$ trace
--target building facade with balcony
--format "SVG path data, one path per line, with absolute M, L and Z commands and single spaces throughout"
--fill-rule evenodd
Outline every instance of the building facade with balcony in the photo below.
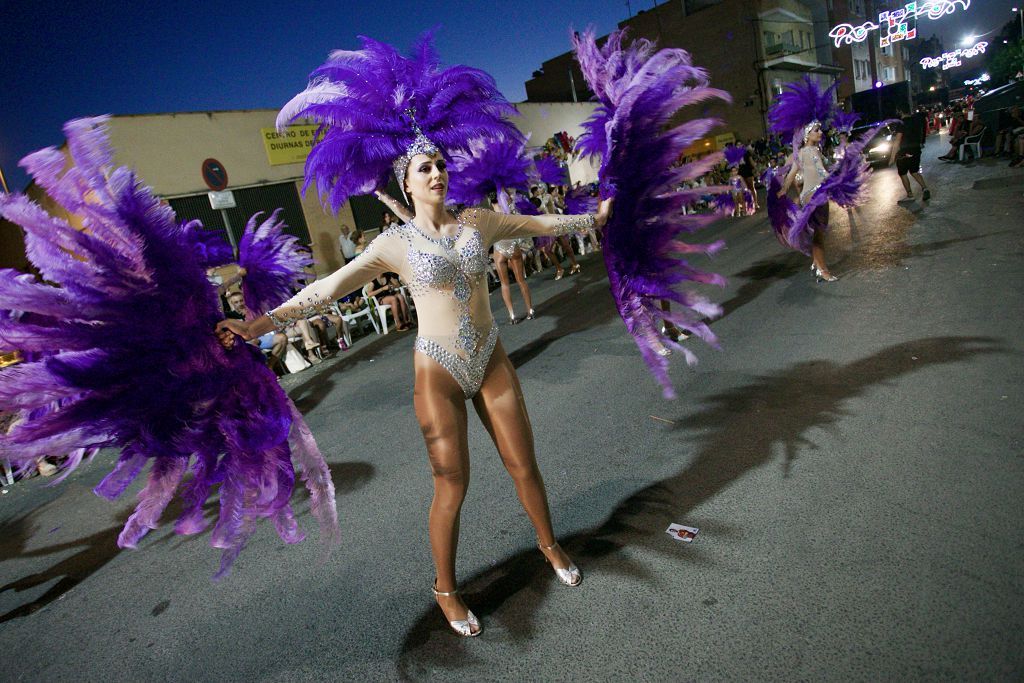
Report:
M 806 74 L 828 86 L 843 69 L 833 65 L 827 35 L 827 9 L 824 0 L 676 0 L 660 4 L 619 23 L 619 28 L 628 29 L 630 37 L 654 40 L 659 47 L 677 47 L 690 51 L 694 64 L 707 69 L 713 86 L 730 92 L 732 103 L 712 102 L 688 115 L 719 117 L 724 123 L 718 142 L 707 146 L 709 151 L 728 138 L 752 139 L 763 137 L 767 133 L 766 114 L 773 97 L 784 85 Z M 526 84 L 527 101 L 582 102 L 592 97 L 571 51 L 547 60 Z

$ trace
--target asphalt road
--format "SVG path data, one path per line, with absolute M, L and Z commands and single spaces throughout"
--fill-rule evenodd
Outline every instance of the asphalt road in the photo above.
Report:
M 219 555 L 205 537 L 177 538 L 168 526 L 150 534 L 137 551 L 119 551 L 114 543 L 138 486 L 113 505 L 90 493 L 113 462 L 108 452 L 55 488 L 19 483 L 0 498 L 0 679 L 49 681 L 566 680 L 592 681 L 763 680 L 1019 680 L 1024 674 L 1024 503 L 1022 319 L 1024 173 L 987 160 L 967 167 L 935 163 L 941 145 L 933 139 L 925 153 L 933 201 L 896 205 L 901 192 L 894 170 L 875 173 L 872 203 L 849 216 L 834 208 L 828 252 L 838 283 L 815 284 L 805 257 L 782 250 L 761 217 L 725 221 L 711 230 L 730 245 L 711 265 L 731 278 L 728 289 L 712 293 L 727 312 L 713 327 L 724 342 L 721 352 L 690 342 L 702 360 L 695 369 L 677 362 L 678 401 L 664 401 L 614 311 L 599 259 L 587 257 L 582 275 L 553 283 L 548 275 L 531 278 L 540 318 L 501 331 L 524 385 L 559 536 L 586 576 L 578 590 L 559 586 L 533 545 L 532 531 L 483 428 L 470 418 L 473 479 L 463 516 L 459 571 L 468 603 L 485 623 L 481 638 L 461 640 L 449 632 L 429 593 L 433 575 L 425 530 L 431 478 L 411 405 L 411 333 L 367 340 L 343 356 L 284 380 L 332 465 L 344 544 L 323 563 L 303 494 L 295 500 L 311 539 L 289 548 L 264 523 L 226 581 L 211 583 Z M 701 528 L 693 544 L 682 544 L 663 533 L 672 521 Z

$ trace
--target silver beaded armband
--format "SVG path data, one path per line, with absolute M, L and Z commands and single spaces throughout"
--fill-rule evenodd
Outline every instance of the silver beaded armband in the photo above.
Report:
M 561 236 L 570 234 L 578 231 L 591 229 L 595 226 L 596 220 L 594 214 L 585 214 L 581 215 L 574 215 L 559 223 L 553 232 L 553 236 Z
M 290 325 L 290 321 L 280 319 L 271 311 L 267 311 L 265 315 L 269 318 L 272 323 L 275 330 L 280 331 L 284 329 Z

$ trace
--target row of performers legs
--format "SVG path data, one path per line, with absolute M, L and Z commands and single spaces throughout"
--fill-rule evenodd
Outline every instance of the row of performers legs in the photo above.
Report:
M 527 311 L 525 319 L 533 319 L 535 314 L 533 309 L 531 293 L 526 278 L 526 265 L 524 252 L 518 247 L 507 254 L 498 249 L 494 250 L 493 257 L 502 297 L 509 315 L 510 323 L 515 324 L 521 321 L 515 314 L 512 300 L 510 271 L 515 278 Z M 538 256 L 542 256 L 556 268 L 555 280 L 561 280 L 565 273 L 557 249 L 559 245 L 570 265 L 569 274 L 578 274 L 581 270 L 567 236 L 561 236 L 547 241 L 541 241 L 536 244 Z M 598 238 L 591 230 L 590 238 L 594 249 L 600 249 Z
M 435 594 L 437 602 L 449 622 L 461 622 L 462 631 L 451 625 L 460 635 L 476 635 L 480 628 L 469 616 L 469 609 L 458 593 L 455 569 L 461 509 L 470 479 L 470 466 L 467 431 L 468 410 L 465 393 L 448 371 L 427 355 L 417 352 L 414 356 L 414 403 L 416 415 L 424 438 L 433 478 L 434 495 L 429 514 L 429 536 L 436 573 Z M 482 385 L 472 400 L 473 407 L 494 442 L 504 466 L 512 478 L 518 497 L 535 530 L 540 550 L 553 568 L 575 571 L 570 559 L 557 543 L 552 526 L 551 516 L 543 480 L 535 458 L 533 433 L 517 375 L 499 339 L 489 361 Z M 576 572 L 574 583 L 562 581 L 568 585 L 577 585 L 581 577 Z

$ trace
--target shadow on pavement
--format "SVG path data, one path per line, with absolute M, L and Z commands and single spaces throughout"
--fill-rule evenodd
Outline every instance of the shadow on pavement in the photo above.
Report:
M 21 578 L 0 587 L 0 593 L 10 590 L 16 592 L 27 591 L 59 578 L 56 583 L 37 598 L 0 615 L 0 623 L 32 614 L 60 598 L 70 590 L 100 570 L 123 550 L 117 546 L 117 538 L 134 508 L 127 508 L 118 514 L 118 523 L 81 539 L 32 550 L 25 549 L 30 539 L 38 533 L 31 519 L 40 509 L 11 521 L 0 528 L 0 557 L 7 559 L 44 557 L 72 550 L 78 551 L 57 562 L 48 568 Z M 337 495 L 349 493 L 362 487 L 376 475 L 373 464 L 362 462 L 329 463 Z M 219 510 L 219 498 L 213 496 L 203 505 L 203 513 L 209 525 L 206 531 L 192 536 L 183 536 L 167 532 L 153 543 L 158 545 L 178 538 L 177 547 L 206 537 Z M 160 529 L 168 529 L 182 512 L 182 500 L 176 496 L 162 516 Z M 292 502 L 308 502 L 308 493 L 301 482 L 297 482 Z M 299 519 L 309 516 L 307 510 L 295 513 Z
M 755 377 L 752 382 L 704 399 L 702 407 L 672 427 L 694 435 L 701 445 L 691 463 L 676 475 L 643 488 L 619 503 L 600 527 L 562 539 L 562 544 L 586 574 L 604 572 L 643 578 L 651 574 L 645 567 L 617 552 L 628 545 L 663 554 L 676 548 L 661 534 L 670 521 L 680 519 L 748 472 L 771 462 L 777 445 L 784 450 L 783 472 L 785 477 L 801 446 L 815 446 L 805 435 L 814 428 L 832 426 L 849 412 L 844 403 L 900 377 L 925 368 L 964 362 L 981 355 L 1008 352 L 993 339 L 981 337 L 936 337 L 899 344 L 845 365 L 823 360 L 802 362 L 776 373 Z M 550 590 L 562 589 L 532 548 L 466 581 L 466 603 L 480 616 L 498 622 L 513 642 L 529 639 L 535 627 L 535 612 Z M 429 609 L 406 634 L 398 667 L 404 679 L 415 677 L 421 670 L 452 669 L 472 662 L 471 649 L 448 631 L 439 610 Z M 502 607 L 526 588 L 530 591 L 529 599 L 520 599 L 503 611 Z M 689 553 L 688 561 L 699 561 L 699 554 Z

